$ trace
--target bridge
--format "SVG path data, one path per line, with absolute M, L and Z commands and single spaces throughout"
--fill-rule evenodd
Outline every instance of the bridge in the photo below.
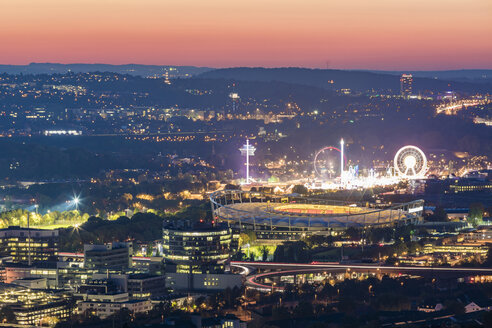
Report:
M 232 261 L 231 266 L 240 269 L 242 274 L 246 276 L 246 286 L 252 288 L 263 290 L 283 290 L 282 286 L 267 285 L 258 281 L 267 278 L 271 278 L 285 276 L 292 276 L 315 273 L 341 273 L 345 272 L 375 274 L 379 274 L 383 275 L 390 274 L 406 274 L 425 277 L 455 278 L 480 275 L 492 275 L 492 268 L 464 268 L 460 267 L 400 266 L 392 266 L 368 264 L 349 264 L 333 262 L 292 263 L 256 262 Z

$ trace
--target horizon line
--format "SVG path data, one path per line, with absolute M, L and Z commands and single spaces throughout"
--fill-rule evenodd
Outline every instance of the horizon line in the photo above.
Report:
M 407 69 L 403 68 L 387 69 L 365 68 L 358 67 L 350 68 L 329 67 L 325 68 L 321 67 L 303 66 L 261 66 L 249 65 L 227 66 L 219 67 L 221 66 L 206 66 L 187 64 L 172 65 L 168 64 L 155 64 L 127 63 L 121 64 L 98 62 L 72 62 L 68 63 L 56 62 L 31 62 L 26 64 L 12 64 L 0 63 L 0 66 L 12 66 L 17 67 L 33 65 L 94 65 L 123 66 L 129 66 L 133 65 L 138 66 L 150 66 L 173 67 L 191 67 L 198 68 L 221 69 L 248 68 L 278 69 L 287 68 L 295 68 L 317 70 L 331 70 L 354 71 L 369 71 L 392 72 L 406 71 L 419 72 L 429 72 L 433 71 L 438 72 L 453 71 L 488 70 L 492 70 L 492 68 L 449 68 L 441 69 L 443 68 L 429 69 Z

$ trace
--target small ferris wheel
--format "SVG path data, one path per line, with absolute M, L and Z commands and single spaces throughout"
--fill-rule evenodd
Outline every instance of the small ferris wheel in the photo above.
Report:
M 395 171 L 400 177 L 412 179 L 413 178 L 419 178 L 424 176 L 427 170 L 427 160 L 425 155 L 422 150 L 417 147 L 408 145 L 401 148 L 396 154 L 394 158 L 394 167 Z

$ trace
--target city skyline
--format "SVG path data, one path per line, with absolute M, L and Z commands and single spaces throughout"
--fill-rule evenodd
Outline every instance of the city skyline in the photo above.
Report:
M 0 298 L 0 326 L 67 328 L 197 328 L 492 327 L 492 44 L 492 0 L 349 0 L 345 1 L 175 0 L 4 0 L 0 7 Z
M 466 2 L 437 0 L 432 2 L 379 0 L 375 2 L 354 1 L 335 3 L 313 0 L 303 3 L 292 1 L 273 1 L 266 4 L 256 1 L 230 3 L 220 0 L 204 3 L 193 1 L 164 1 L 146 0 L 138 3 L 129 1 L 80 1 L 65 2 L 50 0 L 40 3 L 30 0 L 22 0 L 3 4 L 0 16 L 0 43 L 3 49 L 0 58 L 1 64 L 25 64 L 34 62 L 86 63 L 188 65 L 215 67 L 246 66 L 263 66 L 267 67 L 296 66 L 319 68 L 405 70 L 435 70 L 471 68 L 492 68 L 492 45 L 486 41 L 492 30 L 489 20 L 492 13 L 492 4 L 484 0 L 475 0 Z

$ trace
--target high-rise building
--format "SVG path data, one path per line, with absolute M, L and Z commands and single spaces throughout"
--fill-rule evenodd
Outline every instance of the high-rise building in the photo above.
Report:
M 16 263 L 23 262 L 21 263 L 48 261 L 56 261 L 58 253 L 58 230 L 29 229 L 16 226 L 12 226 L 0 230 L 0 257 L 12 257 L 12 261 Z
M 174 291 L 217 291 L 240 286 L 242 279 L 241 275 L 229 273 L 228 266 L 230 257 L 232 240 L 234 235 L 232 230 L 227 224 L 213 225 L 201 223 L 187 226 L 176 222 L 169 224 L 165 224 L 163 231 L 163 255 L 166 267 L 166 287 Z
M 412 93 L 412 88 L 413 78 L 411 74 L 402 74 L 400 80 L 400 92 L 401 96 L 405 97 L 405 98 L 409 97 Z
M 215 226 L 204 224 L 197 224 L 191 227 L 178 227 L 172 223 L 163 227 L 163 253 L 164 258 L 169 265 L 168 268 L 176 266 L 174 271 L 178 273 L 223 273 L 226 265 L 229 259 L 231 250 L 232 232 L 231 228 L 226 225 Z M 169 272 L 169 268 L 165 271 Z

